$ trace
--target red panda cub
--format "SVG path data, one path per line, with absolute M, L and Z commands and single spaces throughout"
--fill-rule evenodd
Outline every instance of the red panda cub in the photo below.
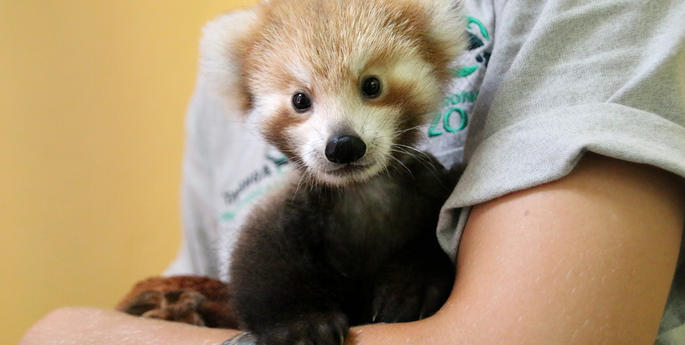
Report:
M 234 307 L 243 328 L 250 331 L 261 345 L 305 344 L 340 344 L 350 325 L 416 320 L 433 314 L 446 299 L 454 278 L 454 267 L 437 243 L 435 232 L 438 214 L 452 187 L 444 168 L 431 156 L 415 148 L 422 129 L 440 103 L 443 89 L 450 76 L 449 66 L 463 47 L 461 14 L 457 3 L 447 0 L 267 0 L 248 10 L 228 14 L 208 24 L 202 43 L 202 73 L 224 97 L 227 105 L 245 114 L 243 121 L 259 129 L 263 137 L 286 155 L 295 168 L 292 183 L 269 198 L 255 210 L 242 231 L 230 263 L 230 283 Z

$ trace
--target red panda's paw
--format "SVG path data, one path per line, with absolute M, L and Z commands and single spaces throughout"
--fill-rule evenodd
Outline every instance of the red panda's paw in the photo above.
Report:
M 413 321 L 422 319 L 431 316 L 442 306 L 449 296 L 454 278 L 454 270 L 445 256 L 444 262 L 425 262 L 407 266 L 395 265 L 388 267 L 377 279 L 374 288 L 371 310 L 371 323 L 389 323 Z
M 423 295 L 423 288 L 422 284 L 410 281 L 400 283 L 396 282 L 383 282 L 383 284 L 376 286 L 371 307 L 371 323 L 389 323 L 413 321 L 421 318 L 421 314 Z
M 335 312 L 328 313 L 315 313 L 308 315 L 302 315 L 295 320 L 284 322 L 275 327 L 262 331 L 257 337 L 257 345 L 290 345 L 294 344 L 317 345 L 342 345 L 349 329 L 347 317 L 343 313 Z

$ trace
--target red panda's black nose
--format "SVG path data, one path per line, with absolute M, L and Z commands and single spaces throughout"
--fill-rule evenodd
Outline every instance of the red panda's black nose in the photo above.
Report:
M 351 163 L 356 161 L 363 157 L 366 152 L 366 146 L 362 139 L 357 136 L 347 135 L 340 136 L 335 136 L 330 138 L 325 149 L 325 154 L 328 160 L 334 163 L 343 164 Z

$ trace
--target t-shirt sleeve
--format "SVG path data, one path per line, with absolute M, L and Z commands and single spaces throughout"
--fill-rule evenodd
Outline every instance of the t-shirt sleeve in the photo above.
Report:
M 216 112 L 216 102 L 207 91 L 204 83 L 201 79 L 197 84 L 196 89 L 188 109 L 186 120 L 186 134 L 181 191 L 181 207 L 183 238 L 176 258 L 163 274 L 170 275 L 191 274 L 218 277 L 218 271 L 214 253 L 210 250 L 215 239 L 216 220 L 214 215 L 212 198 L 214 186 L 213 171 L 211 153 L 212 122 Z
M 685 177 L 685 7 L 685 1 L 620 1 L 586 2 L 566 0 L 502 1 L 498 8 L 492 56 L 474 109 L 465 150 L 466 168 L 457 186 L 442 211 L 438 232 L 443 248 L 454 257 L 470 206 L 510 193 L 565 177 L 587 151 L 623 160 L 652 165 Z

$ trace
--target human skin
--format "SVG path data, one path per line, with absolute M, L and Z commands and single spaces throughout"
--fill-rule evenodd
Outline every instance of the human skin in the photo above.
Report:
M 437 314 L 421 321 L 399 324 L 380 324 L 352 328 L 345 344 L 488 344 L 653 344 L 676 266 L 685 215 L 685 189 L 681 178 L 653 167 L 588 154 L 568 176 L 558 181 L 511 194 L 474 207 L 459 246 L 457 276 L 450 298 Z M 30 329 L 22 340 L 20 345 L 81 344 L 129 344 L 133 345 L 218 344 L 236 333 L 231 330 L 214 330 L 161 321 L 140 319 L 119 313 L 88 308 L 64 308 L 49 314 Z

